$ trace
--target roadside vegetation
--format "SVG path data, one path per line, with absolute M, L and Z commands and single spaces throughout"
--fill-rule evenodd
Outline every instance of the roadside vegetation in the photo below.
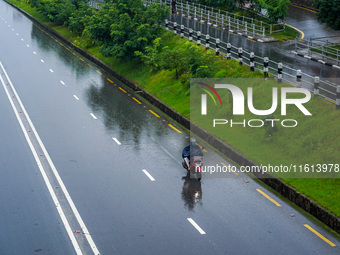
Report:
M 121 0 L 113 1 L 114 5 L 106 3 L 99 12 L 89 8 L 85 2 L 79 1 L 73 3 L 65 0 L 31 0 L 27 3 L 14 0 L 9 0 L 41 21 L 45 23 L 76 44 L 110 65 L 113 69 L 141 86 L 183 115 L 190 118 L 190 99 L 189 82 L 191 78 L 207 78 L 211 77 L 220 78 L 260 78 L 264 75 L 259 72 L 251 72 L 247 66 L 240 66 L 238 62 L 218 56 L 213 52 L 179 37 L 170 32 L 166 32 L 160 25 L 168 14 L 163 7 L 156 4 L 146 9 L 140 0 L 125 1 Z M 297 109 L 287 109 L 292 114 L 290 118 L 296 118 L 299 122 L 299 126 L 293 130 L 279 127 L 274 131 L 267 128 L 230 128 L 225 132 L 219 132 L 218 136 L 244 155 L 258 163 L 277 165 L 286 164 L 298 164 L 339 163 L 340 143 L 340 111 L 336 111 L 334 106 L 316 96 L 306 105 L 313 115 L 312 117 L 301 117 L 301 112 Z M 288 183 L 340 217 L 340 179 L 283 179 Z M 258 87 L 253 93 L 262 96 L 255 104 L 256 108 L 265 109 L 270 108 L 271 96 L 266 87 Z
M 314 0 L 314 5 L 319 11 L 317 15 L 318 21 L 322 23 L 326 23 L 327 26 L 335 30 L 339 30 L 340 28 L 340 17 L 339 12 L 340 14 L 340 0 Z

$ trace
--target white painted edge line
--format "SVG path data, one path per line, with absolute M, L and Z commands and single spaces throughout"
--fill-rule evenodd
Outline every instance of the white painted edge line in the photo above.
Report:
M 16 33 L 17 36 L 20 36 L 18 35 L 20 34 Z
M 27 47 L 30 47 L 29 44 L 26 44 Z
M 24 41 L 23 37 L 22 39 L 21 37 L 21 41 Z
M 21 127 L 27 142 L 30 148 L 38 166 L 47 187 L 61 219 L 72 243 L 77 254 L 83 254 L 79 246 L 71 228 L 56 196 L 54 192 L 51 184 L 49 181 L 45 171 L 40 160 L 36 151 L 29 137 L 27 132 L 21 119 L 10 95 L 1 76 L 0 75 L 0 79 L 2 83 L 9 100 L 14 111 L 18 121 Z M 1 62 L 0 61 L 1 68 L 4 70 L 6 77 L 11 85 L 12 87 L 12 84 Z M 15 90 L 13 90 L 20 105 L 22 107 L 21 101 L 17 94 Z M 30 124 L 31 123 L 27 114 L 24 108 L 22 108 Z M 35 127 L 32 125 L 32 130 Z M 14 89 L 14 87 L 11 88 Z M 35 132 L 35 130 L 32 131 Z
M 263 43 L 264 41 L 260 39 L 256 40 Z
M 45 60 L 41 59 L 41 62 L 44 63 L 44 61 Z
M 52 73 L 55 72 L 51 69 L 48 70 Z
M 89 114 L 93 117 L 92 118 L 96 120 L 98 118 L 92 113 Z
M 320 63 L 325 64 L 325 61 L 319 60 L 317 61 Z
M 39 144 L 55 176 L 55 177 L 64 193 L 65 197 L 69 204 L 87 240 L 92 250 L 95 255 L 99 255 L 100 253 L 97 248 L 89 232 L 78 211 L 61 178 L 50 157 L 36 130 L 29 116 L 18 95 L 1 62 L 0 60 L 0 65 L 2 69 L 3 69 L 7 79 L 14 93 L 23 112 L 24 113 L 29 124 L 32 128 L 33 133 L 34 133 Z M 16 115 L 18 116 L 18 114 L 16 111 Z
M 61 79 L 60 83 L 63 85 L 65 85 L 65 84 Z
M 250 39 L 254 39 L 254 37 L 250 36 L 246 36 Z
M 73 95 L 74 98 L 79 101 L 79 98 L 75 95 Z
M 340 66 L 334 65 L 331 67 L 335 68 L 340 69 Z
M 155 181 L 155 179 L 144 169 L 142 170 L 144 173 L 151 181 Z
M 187 218 L 187 219 L 196 229 L 196 231 L 197 229 L 199 233 L 203 235 L 206 234 L 198 225 L 192 218 Z
M 121 144 L 118 140 L 117 138 L 113 137 L 112 138 L 118 145 L 122 145 Z
M 34 50 L 33 53 L 33 54 L 37 54 Z
M 311 57 L 307 55 L 304 55 L 304 58 L 311 59 Z

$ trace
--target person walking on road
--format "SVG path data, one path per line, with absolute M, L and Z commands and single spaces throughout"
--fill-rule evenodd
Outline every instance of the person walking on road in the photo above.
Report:
M 177 6 L 176 0 L 172 0 L 171 4 L 172 8 L 172 13 L 176 13 L 176 4 Z

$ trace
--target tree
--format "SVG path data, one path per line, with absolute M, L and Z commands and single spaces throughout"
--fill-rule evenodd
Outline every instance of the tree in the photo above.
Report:
M 75 10 L 69 18 L 68 25 L 68 29 L 69 27 L 70 31 L 80 34 L 84 31 L 86 22 L 92 15 L 92 11 L 93 11 L 88 5 L 88 4 L 83 1 L 79 1 L 78 4 L 78 9 Z
M 283 19 L 288 15 L 288 5 L 290 4 L 290 0 L 257 0 L 259 5 L 263 8 L 267 10 L 269 18 L 273 21 L 276 22 L 280 19 L 284 20 Z
M 162 52 L 160 58 L 160 64 L 161 68 L 167 70 L 171 70 L 169 71 L 175 70 L 176 76 L 176 81 L 179 77 L 179 73 L 186 70 L 186 65 L 183 52 L 178 51 L 174 50 L 169 50 L 168 47 L 165 47 Z
M 103 4 L 101 10 L 96 11 L 95 10 L 93 15 L 88 17 L 85 21 L 85 25 L 84 34 L 88 35 L 92 40 L 95 40 L 101 42 L 101 44 L 109 43 L 111 42 L 110 29 L 111 24 L 115 22 L 115 9 L 113 5 L 111 4 Z
M 318 8 L 319 12 L 317 16 L 318 21 L 321 22 L 325 23 L 330 27 L 336 30 L 340 29 L 340 0 L 315 0 L 315 7 Z
M 160 63 L 159 65 L 160 59 L 160 50 L 161 42 L 160 44 L 161 38 L 156 38 L 153 42 L 153 46 L 146 46 L 144 52 L 139 51 L 135 51 L 135 56 L 139 57 L 142 62 L 146 65 L 151 67 L 151 71 L 156 71 L 159 69 Z
M 119 58 L 130 58 L 134 56 L 134 52 L 137 51 L 143 52 L 147 46 L 151 46 L 155 38 L 159 37 L 164 28 L 160 27 L 168 15 L 168 10 L 158 4 L 153 4 L 146 8 L 141 0 L 132 0 L 128 1 L 116 0 L 115 10 L 113 16 L 113 21 L 110 27 L 110 34 L 111 40 L 104 45 L 103 44 L 102 53 L 107 56 L 113 55 Z

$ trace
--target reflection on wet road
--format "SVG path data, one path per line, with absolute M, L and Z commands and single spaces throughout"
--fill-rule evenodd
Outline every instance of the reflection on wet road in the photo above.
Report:
M 101 254 L 301 254 L 338 254 L 340 243 L 336 236 L 321 227 L 275 194 L 261 186 L 247 176 L 231 174 L 225 178 L 212 178 L 204 177 L 200 183 L 187 178 L 186 171 L 181 165 L 181 150 L 189 141 L 188 133 L 121 83 L 86 59 L 70 49 L 57 39 L 36 27 L 26 18 L 1 0 L 0 5 L 0 58 L 31 119 L 76 207 Z M 1 134 L 0 155 L 0 195 L 0 202 L 5 208 L 1 216 L 2 227 L 0 245 L 0 254 L 26 254 L 40 251 L 45 254 L 71 254 L 75 251 L 54 205 L 51 201 L 39 170 L 16 119 L 4 89 L 0 89 L 0 112 L 5 124 Z M 74 213 L 67 210 L 69 203 L 62 198 L 61 186 L 54 185 L 53 192 L 60 200 L 60 207 L 67 212 L 67 219 L 72 227 L 71 231 L 80 247 L 82 253 L 88 253 L 87 233 L 73 221 Z M 207 151 L 204 156 L 205 164 L 223 163 L 231 164 L 206 145 Z M 332 247 L 304 225 L 306 224 L 336 245 Z M 260 189 L 283 206 L 278 207 L 256 190 Z

